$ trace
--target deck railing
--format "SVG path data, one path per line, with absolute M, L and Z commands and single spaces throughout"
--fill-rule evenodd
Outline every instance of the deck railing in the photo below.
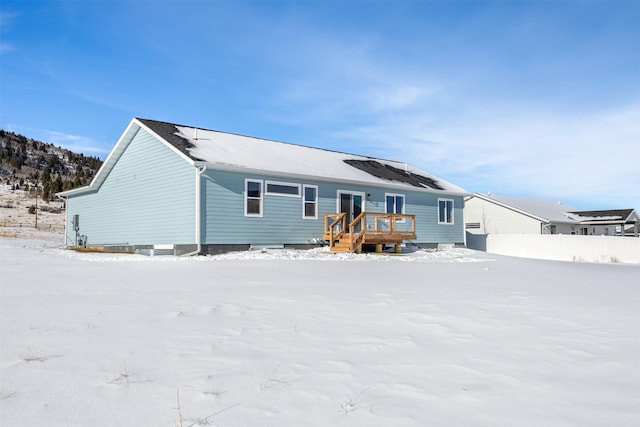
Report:
M 366 213 L 367 219 L 366 237 L 368 241 L 387 238 L 391 240 L 410 240 L 416 238 L 416 228 L 415 215 L 401 214 L 373 213 Z
M 361 212 L 349 225 L 350 241 L 350 251 L 355 252 L 360 252 L 356 249 L 360 248 L 364 240 L 366 231 L 366 219 L 367 215 L 365 212 Z
M 416 228 L 415 215 L 403 214 L 395 214 L 371 212 L 363 212 L 347 225 L 347 219 L 344 213 L 324 215 L 324 237 L 329 243 L 332 248 L 337 241 L 348 237 L 350 241 L 349 249 L 356 252 L 364 243 L 379 244 L 399 244 L 403 241 L 416 239 Z
M 334 242 L 339 239 L 343 237 L 347 229 L 347 222 L 345 213 L 339 213 L 335 214 L 324 214 L 324 238 L 330 242 Z

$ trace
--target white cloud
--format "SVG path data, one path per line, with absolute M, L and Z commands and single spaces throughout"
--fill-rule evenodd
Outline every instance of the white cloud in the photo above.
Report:
M 72 151 L 76 153 L 82 153 L 86 155 L 101 156 L 108 153 L 112 144 L 108 144 L 109 148 L 105 148 L 105 144 L 95 140 L 94 138 L 70 134 L 58 131 L 39 128 L 34 128 L 8 123 L 4 123 L 1 127 L 7 130 L 45 143 L 49 143 Z
M 57 131 L 47 130 L 43 132 L 46 134 L 45 141 L 70 150 L 77 153 L 83 153 L 91 155 L 107 154 L 109 150 L 105 149 L 103 145 L 91 138 L 69 134 Z
M 353 40 L 319 31 L 315 34 L 307 31 L 305 40 L 291 40 L 275 60 L 285 72 L 278 94 L 278 109 L 271 111 L 274 120 L 332 137 L 332 141 L 323 140 L 319 145 L 335 149 L 408 161 L 470 190 L 564 200 L 583 200 L 582 205 L 595 208 L 599 205 L 640 206 L 640 175 L 636 163 L 640 156 L 640 102 L 615 109 L 589 97 L 590 105 L 575 105 L 571 101 L 557 102 L 556 94 L 537 97 L 535 93 L 511 92 L 511 86 L 501 87 L 499 76 L 488 82 L 477 76 L 474 66 L 444 70 L 431 67 L 426 61 L 402 62 L 365 35 Z M 291 60 L 284 52 L 307 51 L 312 53 L 308 56 Z
M 428 96 L 433 94 L 435 90 L 424 87 L 419 84 L 406 84 L 399 83 L 395 84 L 387 84 L 381 87 L 374 85 L 369 95 L 371 107 L 377 112 L 392 111 L 404 109 L 415 105 Z
M 573 115 L 560 116 L 543 113 L 521 115 L 511 112 L 492 112 L 479 118 L 462 114 L 449 122 L 440 117 L 429 119 L 429 112 L 413 111 L 411 115 L 381 117 L 381 121 L 375 125 L 348 129 L 335 136 L 354 141 L 369 141 L 371 154 L 408 161 L 470 190 L 565 200 L 574 200 L 627 207 L 640 207 L 640 124 L 640 103 L 615 110 L 596 112 L 579 116 Z

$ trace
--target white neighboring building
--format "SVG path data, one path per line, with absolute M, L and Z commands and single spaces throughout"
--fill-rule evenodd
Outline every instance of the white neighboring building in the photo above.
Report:
M 489 194 L 476 193 L 465 200 L 465 206 L 464 210 L 466 231 L 473 234 L 561 234 L 584 235 L 620 235 L 625 225 L 631 224 L 635 231 L 632 235 L 638 236 L 638 225 L 640 218 L 634 209 L 598 211 L 584 211 L 558 203 L 541 200 L 501 196 Z

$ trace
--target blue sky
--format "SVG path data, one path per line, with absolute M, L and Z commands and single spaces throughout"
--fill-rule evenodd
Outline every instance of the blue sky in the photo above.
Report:
M 409 162 L 468 190 L 557 201 L 582 209 L 640 207 L 640 1 L 629 1 L 271 1 L 1 1 L 0 6 L 0 124 L 1 128 L 104 158 L 133 116 L 147 118 Z

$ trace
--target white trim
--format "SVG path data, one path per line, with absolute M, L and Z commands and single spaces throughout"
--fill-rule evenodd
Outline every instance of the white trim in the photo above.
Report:
M 318 215 L 319 207 L 318 205 L 319 195 L 318 185 L 310 184 L 304 184 L 302 190 L 302 219 L 318 219 Z M 305 188 L 315 188 L 315 199 L 313 202 L 315 206 L 315 216 L 306 216 L 306 204 L 307 202 L 305 196 Z
M 245 178 L 244 190 L 243 191 L 244 213 L 244 217 L 263 217 L 264 201 L 264 181 L 261 179 Z M 259 214 L 251 213 L 247 213 L 247 202 L 249 199 L 248 194 L 248 190 L 247 192 L 249 182 L 254 182 L 260 184 L 260 198 L 259 196 L 260 204 L 260 210 Z M 251 199 L 256 199 L 255 197 Z
M 301 197 L 301 184 L 296 183 L 276 181 L 270 180 L 265 180 L 265 190 L 264 194 L 269 196 L 292 197 Z M 269 191 L 269 184 L 289 187 L 293 187 L 297 188 L 297 194 L 290 194 L 274 192 Z
M 389 213 L 387 207 L 388 209 L 387 202 L 387 197 L 393 197 L 394 199 L 394 212 L 389 212 L 393 214 L 397 214 L 399 213 L 395 211 L 395 207 L 397 202 L 396 198 L 401 196 L 402 200 L 402 207 L 400 214 L 405 214 L 406 201 L 406 197 L 405 194 L 399 193 L 385 193 L 385 213 Z M 401 219 L 396 219 L 396 222 L 400 223 L 404 223 L 406 219 L 402 218 L 399 218 Z
M 366 212 L 365 206 L 366 200 L 366 194 L 365 192 L 349 190 L 342 190 L 338 189 L 336 195 L 336 212 L 341 212 L 341 195 L 344 194 L 357 195 L 362 197 L 362 201 L 361 212 Z M 351 222 L 352 218 L 349 218 L 347 222 Z M 350 207 L 353 208 L 353 206 Z
M 130 143 L 137 135 L 141 129 L 150 134 L 151 136 L 185 160 L 191 165 L 195 165 L 195 162 L 148 127 L 136 118 L 133 118 L 127 126 L 93 178 L 88 186 L 81 187 L 57 193 L 61 198 L 98 190 Z
M 401 214 L 405 214 L 406 198 L 405 194 L 399 193 L 385 193 L 385 213 Z M 394 197 L 394 212 L 388 212 L 387 197 Z M 395 198 L 397 197 L 401 197 L 403 201 L 402 203 L 402 207 L 401 212 L 395 212 L 396 201 Z
M 387 188 L 391 190 L 434 194 L 452 196 L 470 196 L 473 194 L 465 191 L 445 190 L 437 190 L 426 188 L 416 187 L 405 184 L 396 183 L 391 181 L 387 182 L 382 182 L 360 181 L 352 179 L 342 179 L 338 177 L 331 177 L 284 172 L 275 170 L 268 170 L 210 162 L 196 161 L 194 165 L 201 165 L 206 164 L 209 170 L 213 170 L 233 172 L 248 174 L 264 175 L 299 180 L 317 181 L 324 183 L 336 183 L 342 185 L 366 186 L 377 188 Z
M 90 183 L 86 186 L 57 193 L 61 197 L 66 197 L 96 190 L 101 186 L 104 181 L 102 175 L 108 175 L 115 164 L 126 148 L 137 134 L 140 128 L 140 123 L 134 118 L 129 123 L 114 146 L 111 150 L 99 169 L 94 176 Z M 134 125 L 139 128 L 131 135 L 129 135 Z
M 200 168 L 196 168 L 196 227 L 196 243 L 198 246 L 198 250 L 200 250 L 202 241 L 202 177 L 207 169 L 206 165 Z
M 88 186 L 84 186 L 64 191 L 56 193 L 56 196 L 62 199 L 69 198 L 67 197 L 72 196 L 76 194 L 80 194 L 91 191 L 92 189 L 91 187 L 87 185 Z
M 437 214 L 438 224 L 447 225 L 454 225 L 455 223 L 455 202 L 453 199 L 443 198 L 438 198 L 437 201 L 438 201 Z M 440 218 L 440 203 L 441 201 L 445 202 L 445 221 L 441 221 Z M 451 202 L 451 214 L 450 221 L 447 221 L 446 208 L 447 205 L 446 202 Z
M 206 170 L 206 166 L 201 170 L 195 167 L 195 236 L 196 244 L 200 246 L 200 238 L 201 204 L 201 174 Z
M 206 172 L 207 168 L 206 165 L 196 168 L 196 181 L 195 185 L 196 189 L 195 216 L 195 229 L 196 235 L 195 235 L 197 247 L 195 251 L 183 254 L 180 256 L 187 257 L 185 256 L 199 255 L 202 249 L 202 232 L 201 234 L 202 226 L 202 217 L 201 213 L 202 203 L 201 197 L 202 181 L 202 175 Z

